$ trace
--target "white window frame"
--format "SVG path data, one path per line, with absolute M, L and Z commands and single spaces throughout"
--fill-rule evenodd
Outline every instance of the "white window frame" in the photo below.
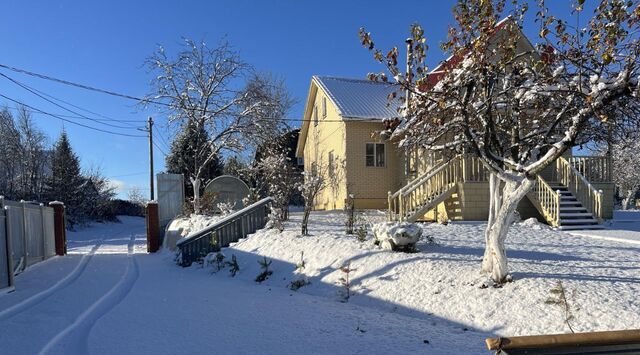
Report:
M 317 105 L 314 105 L 313 114 L 314 126 L 317 126 L 318 124 L 318 114 Z
M 384 168 L 386 167 L 387 153 L 386 145 L 385 143 L 373 142 L 366 142 L 365 145 L 365 167 L 372 168 Z M 383 163 L 381 166 L 377 164 L 377 158 L 376 160 L 378 147 L 380 144 L 384 147 Z M 367 153 L 367 145 L 372 144 L 374 148 L 373 151 L 373 165 L 367 165 L 367 157 L 369 156 Z
M 322 100 L 322 117 L 323 119 L 327 117 L 327 108 L 326 97 L 323 97 Z

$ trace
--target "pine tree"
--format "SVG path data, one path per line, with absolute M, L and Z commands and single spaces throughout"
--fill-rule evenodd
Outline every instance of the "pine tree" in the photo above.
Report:
M 210 138 L 204 124 L 195 124 L 192 120 L 182 126 L 182 131 L 176 136 L 171 145 L 171 149 L 169 154 L 166 158 L 166 166 L 169 173 L 183 174 L 185 178 L 185 196 L 189 197 L 193 197 L 193 187 L 190 179 L 205 161 L 206 163 L 209 152 Z M 210 159 L 205 165 L 201 178 L 203 188 L 207 182 L 216 177 L 222 175 L 223 169 L 223 165 L 217 155 L 214 159 Z
M 67 216 L 70 227 L 79 222 L 82 215 L 81 207 L 82 197 L 82 187 L 84 180 L 81 174 L 80 161 L 78 157 L 73 151 L 66 132 L 64 129 L 54 147 L 51 175 L 47 182 L 47 195 L 50 200 L 56 200 L 64 202 L 67 208 Z

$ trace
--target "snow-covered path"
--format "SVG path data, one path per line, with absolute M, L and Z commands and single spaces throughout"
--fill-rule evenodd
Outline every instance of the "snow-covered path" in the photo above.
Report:
M 16 291 L 0 299 L 0 344 L 17 354 L 87 353 L 88 349 L 87 336 L 98 319 L 106 313 L 125 297 L 137 277 L 137 270 L 133 256 L 136 244 L 144 243 L 144 230 L 137 219 L 130 219 L 121 224 L 108 224 L 88 229 L 78 233 L 69 233 L 69 256 L 50 260 L 33 267 L 16 279 Z
M 184 269 L 175 264 L 171 253 L 145 254 L 144 219 L 124 217 L 122 224 L 96 225 L 81 232 L 69 234 L 69 256 L 50 259 L 31 268 L 16 278 L 16 292 L 0 296 L 0 354 L 212 354 L 309 354 L 399 354 L 433 352 L 441 354 L 458 353 L 461 345 L 472 353 L 484 353 L 482 339 L 488 334 L 467 329 L 462 325 L 435 317 L 428 320 L 408 316 L 385 310 L 339 302 L 333 298 L 320 297 L 277 287 L 247 282 L 241 277 L 231 278 L 226 274 L 213 277 L 208 270 L 195 267 Z M 247 273 L 243 264 L 241 273 Z

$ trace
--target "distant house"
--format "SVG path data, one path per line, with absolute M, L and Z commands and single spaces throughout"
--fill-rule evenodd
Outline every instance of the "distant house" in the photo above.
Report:
M 353 194 L 357 209 L 387 209 L 391 220 L 436 220 L 442 218 L 453 220 L 484 220 L 488 218 L 489 200 L 488 172 L 477 158 L 463 154 L 453 157 L 446 157 L 421 149 L 400 150 L 397 144 L 402 137 L 391 140 L 383 140 L 379 134 L 389 122 L 401 122 L 397 100 L 389 101 L 388 96 L 399 89 L 392 84 L 342 78 L 313 76 L 311 82 L 296 152 L 296 157 L 304 157 L 304 169 L 309 172 L 323 167 L 324 176 L 332 181 L 316 201 L 315 209 L 342 209 L 348 194 Z M 612 218 L 614 187 L 611 177 L 611 161 L 606 157 L 576 157 L 568 152 L 540 175 L 535 189 L 521 203 L 518 209 L 522 217 L 533 217 L 564 229 L 598 228 L 602 219 Z M 453 67 L 461 61 L 454 55 L 431 72 L 430 80 L 433 85 L 442 77 L 445 67 Z M 518 50 L 536 53 L 528 39 L 521 32 L 517 45 Z M 500 33 L 503 21 L 496 26 L 496 34 Z

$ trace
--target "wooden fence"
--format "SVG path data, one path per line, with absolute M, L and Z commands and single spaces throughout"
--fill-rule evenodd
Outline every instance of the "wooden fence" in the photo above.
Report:
M 272 198 L 268 197 L 253 204 L 233 213 L 210 226 L 202 230 L 193 233 L 178 242 L 176 246 L 180 249 L 181 257 L 179 263 L 183 266 L 189 266 L 195 261 L 202 258 L 211 252 L 219 251 L 222 247 L 228 247 L 231 243 L 236 242 L 266 225 L 272 202 Z

